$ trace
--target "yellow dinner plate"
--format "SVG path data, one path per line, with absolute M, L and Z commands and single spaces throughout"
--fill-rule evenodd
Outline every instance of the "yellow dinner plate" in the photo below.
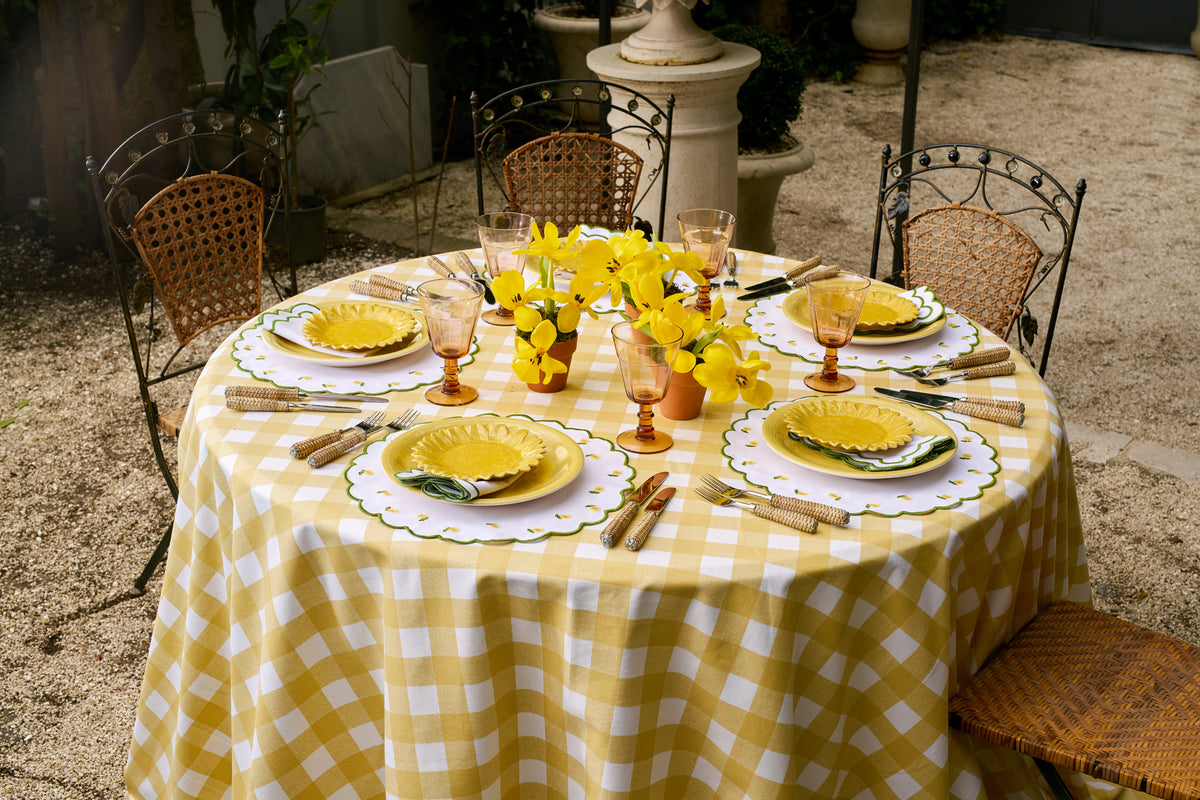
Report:
M 450 418 L 427 423 L 405 431 L 388 442 L 381 456 L 382 466 L 393 480 L 395 473 L 420 468 L 415 459 L 413 451 L 417 442 L 435 431 L 475 425 L 490 420 L 527 431 L 544 442 L 547 451 L 541 460 L 506 488 L 471 501 L 472 506 L 506 505 L 530 501 L 547 495 L 568 485 L 582 472 L 584 461 L 583 450 L 571 437 L 559 430 L 525 419 L 505 417 Z M 419 488 L 403 487 L 409 491 L 421 493 Z
M 325 307 L 308 319 L 303 326 L 303 334 L 314 344 L 340 350 L 363 350 L 380 348 L 402 341 L 415 327 L 415 319 L 408 311 L 381 303 L 359 302 L 345 302 Z
M 332 367 L 355 367 L 366 366 L 406 356 L 424 347 L 429 341 L 423 317 L 417 310 L 406 311 L 415 319 L 415 329 L 399 342 L 373 350 L 370 354 L 360 357 L 348 357 L 317 351 L 279 336 L 265 328 L 261 330 L 261 335 L 266 344 L 282 354 L 309 362 Z
M 877 286 L 872 286 L 868 291 L 856 325 L 856 331 L 885 331 L 900 325 L 904 325 L 917 319 L 919 312 L 919 306 L 907 298 L 884 290 Z
M 947 315 L 943 314 L 932 322 L 913 331 L 888 331 L 878 332 L 856 331 L 851 343 L 853 345 L 878 346 L 895 344 L 920 339 L 933 334 L 945 326 Z M 807 331 L 811 331 L 811 320 L 808 304 L 807 292 L 802 289 L 790 293 L 783 302 L 782 309 L 787 318 Z M 897 295 L 905 290 L 883 283 L 873 283 L 872 291 L 876 290 Z
M 480 422 L 476 424 L 445 428 L 428 433 L 413 445 L 411 456 L 420 469 L 439 475 L 470 481 L 492 480 L 518 474 L 529 470 L 541 460 L 547 449 L 541 438 L 526 429 L 499 422 Z
M 809 439 L 820 445 L 839 450 L 870 452 L 890 449 L 904 444 L 912 438 L 913 424 L 907 416 L 876 403 L 838 398 L 818 398 L 812 401 L 792 404 L 787 415 L 787 424 L 789 431 Z
M 955 438 L 955 446 L 931 460 L 911 467 L 885 472 L 872 472 L 856 469 L 837 458 L 825 454 L 790 438 L 787 418 L 796 404 L 825 400 L 825 396 L 811 396 L 780 407 L 771 412 L 763 422 L 762 435 L 768 446 L 785 459 L 815 471 L 836 476 L 865 480 L 879 480 L 911 476 L 936 469 L 954 458 L 957 450 L 957 440 L 952 430 L 939 418 L 901 402 L 884 399 L 871 399 L 872 404 L 891 409 L 912 420 L 914 436 L 940 435 Z

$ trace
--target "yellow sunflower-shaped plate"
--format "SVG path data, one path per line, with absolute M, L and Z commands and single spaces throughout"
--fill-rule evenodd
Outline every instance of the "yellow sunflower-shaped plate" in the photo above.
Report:
M 497 422 L 482 422 L 475 424 L 443 429 L 431 432 L 417 442 L 412 449 L 412 459 L 420 469 L 440 475 L 471 481 L 502 478 L 528 471 L 540 461 L 546 452 L 545 442 L 529 430 Z
M 341 350 L 356 350 L 380 348 L 403 340 L 416 327 L 416 321 L 412 314 L 400 308 L 374 303 L 343 303 L 323 309 L 308 319 L 303 328 L 304 335 L 315 344 Z
M 875 346 L 883 346 L 916 340 L 932 335 L 945 326 L 947 319 L 946 314 L 941 314 L 935 319 L 913 330 L 901 329 L 866 330 L 856 326 L 856 334 L 852 340 L 852 345 Z M 782 304 L 782 311 L 789 320 L 807 331 L 811 332 L 811 317 L 808 305 L 807 293 L 801 289 L 786 296 Z M 869 291 L 897 295 L 905 290 L 880 282 L 875 282 Z
M 546 447 L 545 455 L 530 469 L 505 488 L 472 501 L 471 506 L 508 505 L 531 501 L 543 497 L 567 486 L 581 474 L 584 464 L 584 453 L 578 443 L 564 432 L 522 418 L 503 418 L 503 424 L 524 430 L 542 440 Z M 479 419 L 458 417 L 436 420 L 405 431 L 389 440 L 381 456 L 383 467 L 390 476 L 418 467 L 413 452 L 417 442 L 434 432 L 479 424 Z M 420 492 L 418 488 L 404 487 L 406 491 Z
M 819 400 L 793 404 L 785 417 L 788 430 L 826 447 L 841 450 L 867 452 L 891 449 L 909 441 L 913 433 L 913 423 L 908 417 L 873 402 L 862 402 L 853 400 L 819 398 Z
M 790 438 L 787 417 L 797 405 L 816 402 L 826 402 L 825 396 L 810 396 L 774 409 L 763 422 L 762 435 L 768 446 L 780 456 L 802 467 L 826 474 L 858 480 L 888 480 L 911 476 L 937 469 L 956 457 L 957 445 L 936 457 L 911 467 L 885 472 L 870 472 L 854 468 L 840 460 Z M 913 421 L 915 436 L 955 436 L 946 422 L 934 415 L 900 402 L 880 398 L 871 400 L 873 404 L 894 410 Z
M 406 356 L 424 348 L 429 342 L 428 333 L 423 323 L 423 318 L 419 311 L 410 311 L 415 320 L 414 329 L 400 341 L 387 346 L 371 350 L 368 354 L 358 358 L 353 358 L 312 349 L 291 341 L 265 328 L 261 330 L 261 337 L 266 344 L 278 352 L 291 357 L 325 366 L 336 367 L 362 367 Z
M 919 306 L 910 300 L 893 293 L 873 287 L 868 291 L 856 325 L 856 331 L 876 331 L 889 330 L 917 319 L 919 312 Z

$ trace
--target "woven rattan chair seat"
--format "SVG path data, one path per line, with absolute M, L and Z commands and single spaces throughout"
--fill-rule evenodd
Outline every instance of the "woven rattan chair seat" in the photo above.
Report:
M 970 735 L 1063 767 L 1169 800 L 1200 800 L 1200 648 L 1077 604 L 1063 602 L 1050 605 L 996 653 L 950 702 L 951 724 Z
M 975 207 L 955 204 L 925 210 L 906 221 L 904 235 L 905 268 L 904 279 L 906 287 L 929 286 L 948 305 L 1006 339 L 1022 308 L 1022 303 L 1042 255 L 1041 250 L 1023 230 L 995 212 Z
M 561 229 L 568 229 L 578 224 L 594 225 L 618 231 L 627 229 L 632 223 L 637 186 L 643 162 L 632 150 L 610 139 L 588 133 L 553 133 L 527 143 L 512 151 L 502 163 L 509 194 L 510 210 L 526 213 L 543 222 L 553 222 Z
M 202 332 L 222 322 L 249 319 L 259 313 L 261 302 L 262 239 L 264 199 L 261 189 L 245 179 L 217 172 L 178 180 L 154 196 L 137 214 L 131 227 L 136 246 L 154 281 L 160 302 L 182 346 Z

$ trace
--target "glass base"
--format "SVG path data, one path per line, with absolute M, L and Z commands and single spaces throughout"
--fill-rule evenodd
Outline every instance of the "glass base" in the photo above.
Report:
M 807 386 L 817 391 L 829 393 L 839 393 L 847 391 L 856 385 L 854 379 L 840 372 L 837 374 L 837 378 L 833 381 L 829 381 L 822 379 L 822 373 L 818 372 L 805 376 L 804 381 Z
M 514 314 L 502 315 L 497 309 L 492 309 L 482 313 L 481 318 L 488 323 L 497 326 L 515 326 L 516 322 Z
M 478 398 L 477 389 L 460 383 L 458 392 L 452 394 L 444 393 L 440 384 L 427 390 L 424 394 L 426 400 L 436 405 L 445 406 L 458 406 L 471 403 Z
M 665 451 L 673 446 L 673 438 L 668 434 L 655 430 L 652 437 L 648 439 L 638 439 L 636 428 L 620 433 L 616 440 L 617 445 L 628 452 L 639 453 L 655 453 Z

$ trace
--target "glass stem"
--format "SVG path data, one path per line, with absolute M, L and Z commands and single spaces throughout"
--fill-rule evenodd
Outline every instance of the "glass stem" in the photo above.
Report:
M 457 394 L 460 390 L 460 386 L 458 378 L 458 371 L 457 358 L 446 358 L 444 361 L 444 378 L 441 390 L 443 394 Z
M 654 439 L 653 416 L 653 404 L 639 404 L 638 419 L 638 425 L 636 431 L 636 438 L 641 441 L 650 441 Z
M 698 291 L 695 309 L 703 313 L 704 317 L 708 319 L 711 309 L 711 298 L 710 300 L 711 285 L 705 277 L 705 282 L 698 287 Z
M 823 362 L 823 367 L 821 375 L 821 380 L 831 382 L 836 382 L 838 377 L 837 361 L 838 359 L 838 350 L 827 346 Z

